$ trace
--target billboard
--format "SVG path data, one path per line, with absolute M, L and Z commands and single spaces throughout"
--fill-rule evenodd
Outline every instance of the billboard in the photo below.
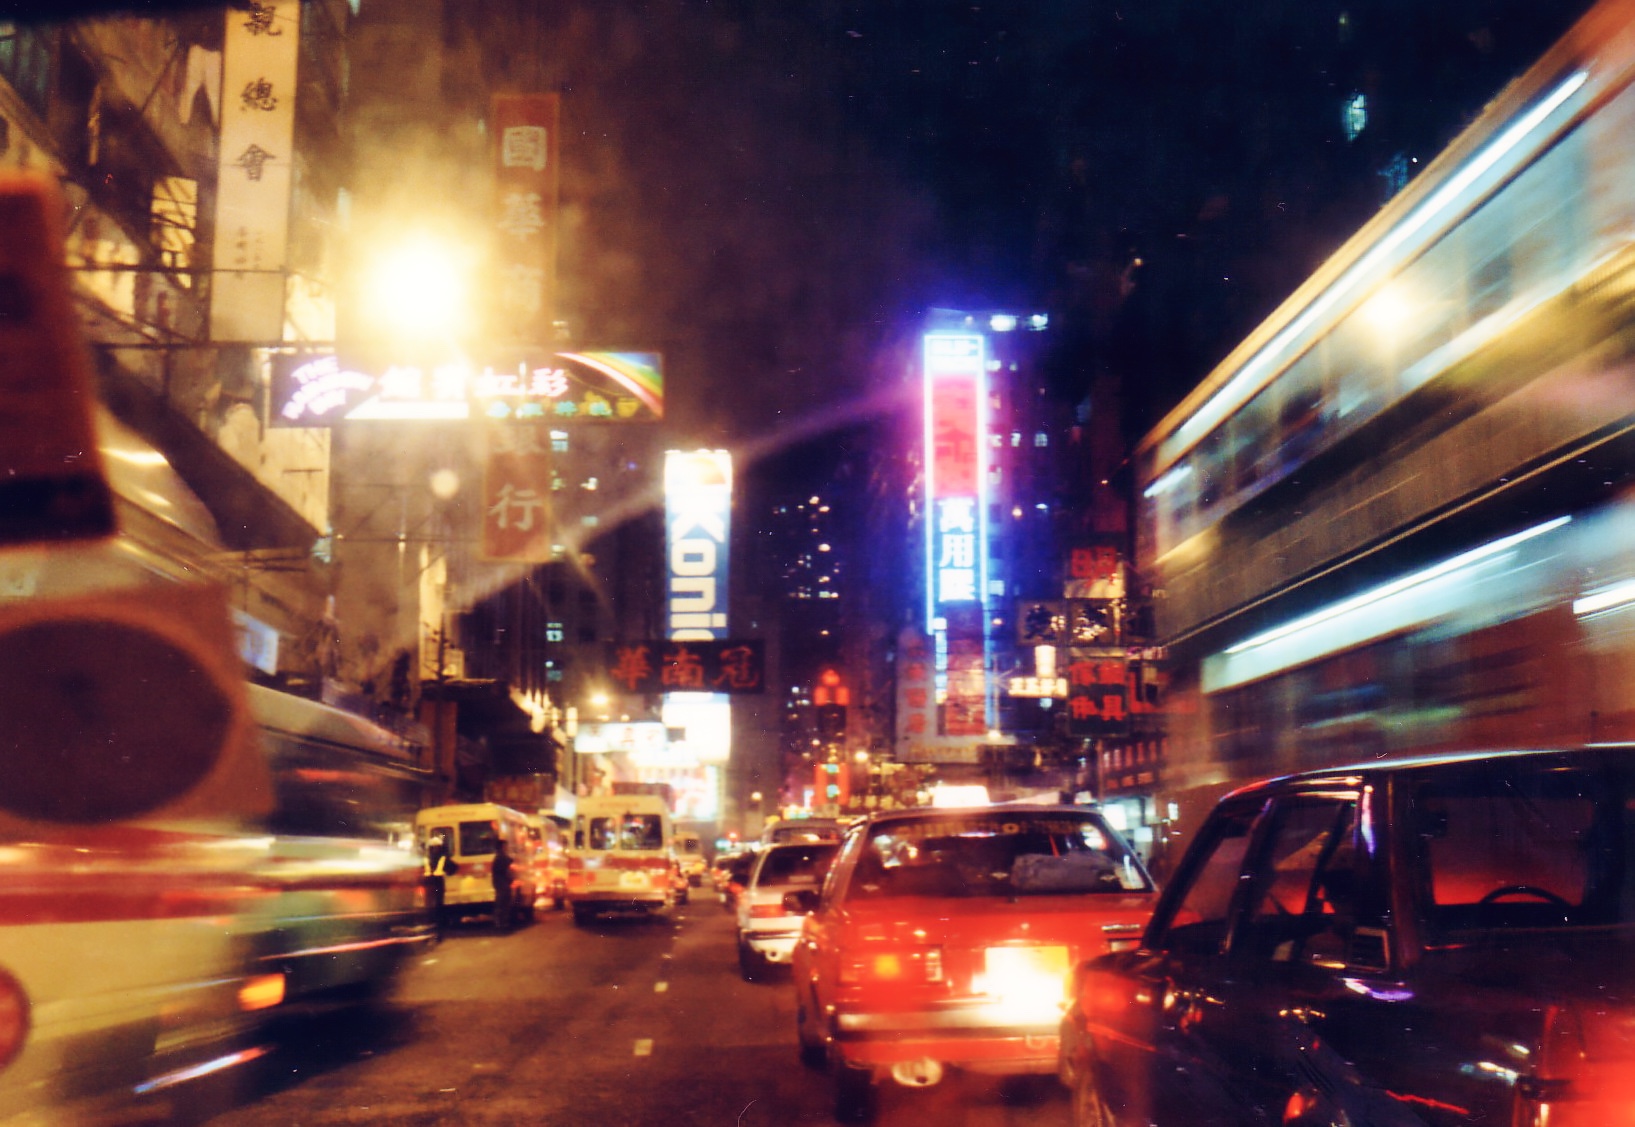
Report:
M 284 339 L 285 275 L 294 169 L 294 145 L 301 10 L 298 0 L 249 0 L 228 7 L 221 59 L 221 128 L 218 148 L 216 217 L 211 282 L 210 338 L 215 341 L 275 342 Z
M 738 640 L 714 639 L 693 641 L 673 639 L 669 640 L 611 643 L 607 646 L 605 676 L 627 694 L 656 694 L 676 692 L 699 692 L 734 695 L 765 693 L 764 644 L 759 640 Z
M 925 394 L 925 451 L 927 502 L 927 622 L 944 615 L 950 608 L 982 605 L 987 587 L 986 453 L 982 437 L 986 429 L 985 394 L 986 342 L 981 334 L 933 332 L 923 338 Z
M 529 423 L 603 422 L 655 422 L 663 416 L 662 357 L 657 353 L 616 351 L 550 352 L 520 349 L 498 350 L 488 357 L 427 366 L 405 363 L 367 370 L 346 364 L 331 351 L 279 354 L 272 359 L 271 426 L 328 427 L 345 421 L 464 420 Z
M 730 452 L 723 450 L 666 451 L 664 474 L 667 552 L 666 619 L 668 637 L 674 640 L 706 640 L 727 638 L 730 515 L 732 491 L 732 465 Z
M 497 268 L 496 332 L 505 337 L 537 341 L 552 339 L 558 216 L 560 96 L 552 93 L 495 95 L 491 103 L 494 152 L 495 205 L 493 215 Z
M 483 480 L 482 525 L 479 556 L 485 561 L 502 562 L 547 563 L 553 558 L 551 509 L 552 475 L 548 432 L 541 428 L 488 428 Z

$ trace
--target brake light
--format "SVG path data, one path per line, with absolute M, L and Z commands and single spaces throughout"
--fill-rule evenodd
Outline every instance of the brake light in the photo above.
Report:
M 255 976 L 245 981 L 238 991 L 238 1000 L 240 1009 L 247 1012 L 275 1007 L 283 1001 L 285 996 L 285 978 L 282 973 Z
M 0 970 L 0 1069 L 4 1068 L 17 1056 L 26 1040 L 30 1027 L 30 1009 L 28 999 L 21 986 L 14 977 L 4 970 Z
M 842 958 L 839 970 L 839 982 L 843 984 L 876 983 L 940 983 L 944 977 L 942 950 L 936 947 L 858 952 Z
M 1538 1069 L 1517 1081 L 1517 1087 L 1528 1103 L 1515 1121 L 1528 1127 L 1610 1127 L 1635 1122 L 1635 1071 L 1635 1017 L 1619 1007 L 1578 1009 L 1553 1005 L 1547 1012 Z

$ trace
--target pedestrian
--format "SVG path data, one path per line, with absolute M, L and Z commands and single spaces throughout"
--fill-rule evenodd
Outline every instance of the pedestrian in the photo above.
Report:
M 423 861 L 422 877 L 427 907 L 432 925 L 434 940 L 441 940 L 444 918 L 444 905 L 446 889 L 446 877 L 453 869 L 454 863 L 449 857 L 446 837 L 441 833 L 435 833 L 429 837 Z
M 496 930 L 507 930 L 512 922 L 513 913 L 512 874 L 514 863 L 503 836 L 498 836 L 491 871 L 494 893 L 493 919 Z

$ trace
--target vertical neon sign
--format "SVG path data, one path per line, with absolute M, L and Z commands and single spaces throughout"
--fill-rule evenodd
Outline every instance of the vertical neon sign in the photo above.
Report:
M 959 607 L 979 608 L 985 604 L 987 587 L 987 550 L 985 337 L 968 333 L 927 333 L 923 341 L 925 393 L 926 539 L 927 623 L 929 629 L 949 609 Z

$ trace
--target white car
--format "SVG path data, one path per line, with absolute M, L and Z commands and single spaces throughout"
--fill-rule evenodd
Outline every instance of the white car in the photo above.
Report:
M 840 845 L 836 840 L 771 845 L 760 850 L 745 888 L 737 903 L 738 958 L 744 979 L 753 981 L 770 963 L 789 964 L 805 916 L 784 906 L 784 894 L 803 889 L 815 889 L 821 884 Z

